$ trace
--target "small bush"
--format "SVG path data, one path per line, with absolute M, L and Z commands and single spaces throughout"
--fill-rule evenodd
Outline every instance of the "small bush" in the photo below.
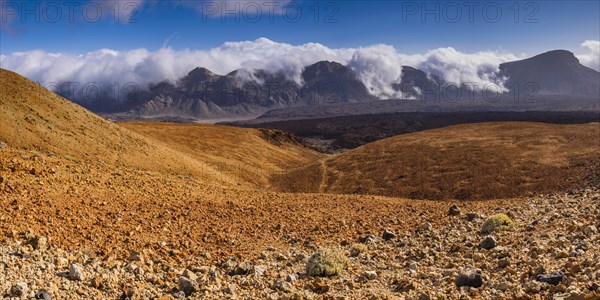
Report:
M 354 244 L 351 249 L 350 251 L 350 255 L 353 257 L 359 256 L 359 255 L 368 251 L 368 247 L 364 244 Z
M 510 229 L 513 225 L 513 221 L 505 214 L 500 213 L 495 215 L 488 218 L 483 224 L 481 230 L 482 233 L 487 234 L 491 233 L 497 230 L 506 230 Z
M 334 276 L 340 274 L 344 270 L 348 268 L 348 260 L 346 256 L 340 251 L 323 249 L 316 252 L 310 257 L 307 263 L 306 267 L 306 271 L 309 276 L 319 276 L 323 277 L 328 276 Z

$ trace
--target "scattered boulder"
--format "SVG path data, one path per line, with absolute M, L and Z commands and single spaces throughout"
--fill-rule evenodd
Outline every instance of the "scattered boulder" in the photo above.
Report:
M 238 286 L 236 284 L 232 283 L 233 284 L 229 284 L 224 290 L 225 292 L 229 294 L 233 294 L 237 293 L 238 289 Z
M 507 258 L 503 258 L 498 261 L 498 267 L 503 268 L 505 268 L 509 266 L 510 264 L 510 260 Z
M 248 261 L 244 261 L 244 262 L 237 264 L 233 270 L 233 275 L 246 275 L 251 274 L 254 270 L 254 266 Z
M 396 234 L 393 232 L 387 229 L 384 229 L 384 231 L 382 235 L 382 239 L 386 241 L 396 238 Z
M 539 293 L 542 289 L 543 287 L 541 283 L 536 281 L 528 281 L 524 286 L 526 292 L 530 294 L 534 294 Z
M 365 279 L 368 280 L 372 280 L 376 278 L 377 278 L 377 272 L 375 271 L 363 271 L 360 276 Z
M 227 272 L 232 272 L 236 266 L 237 264 L 236 259 L 235 257 L 232 257 L 228 258 L 224 261 L 221 264 L 221 268 L 225 269 L 226 270 L 230 270 Z
M 47 238 L 43 237 L 36 237 L 32 239 L 31 239 L 29 243 L 31 244 L 34 249 L 39 250 L 43 250 L 47 249 Z
M 97 276 L 93 278 L 90 283 L 92 287 L 96 288 L 97 289 L 101 289 L 103 286 L 105 282 L 102 276 Z
M 37 291 L 35 295 L 35 299 L 38 300 L 51 300 L 51 296 L 50 295 L 47 291 L 42 289 L 42 290 Z
M 365 244 L 371 244 L 376 242 L 377 241 L 377 237 L 374 235 L 370 234 L 364 237 L 359 239 L 359 242 Z
M 298 275 L 293 273 L 289 274 L 288 274 L 286 278 L 286 281 L 291 282 L 297 281 L 298 279 Z
M 503 292 L 508 290 L 512 287 L 511 286 L 508 282 L 504 281 L 502 281 L 494 284 L 494 288 L 498 290 L 503 291 Z
M 559 272 L 555 272 L 548 274 L 540 274 L 536 276 L 536 280 L 538 281 L 547 283 L 552 285 L 556 285 L 560 284 L 565 274 L 561 271 L 557 271 Z
M 482 271 L 476 268 L 466 267 L 460 272 L 456 278 L 455 282 L 458 287 L 466 286 L 473 287 L 477 288 L 483 286 Z
M 259 266 L 255 266 L 254 269 L 254 274 L 257 276 L 263 276 L 266 270 L 264 267 Z
M 585 294 L 574 292 L 573 293 L 559 294 L 555 295 L 553 299 L 560 300 L 581 300 L 594 299 L 598 299 L 596 298 L 586 298 Z
M 431 224 L 427 222 L 428 223 L 421 224 L 418 228 L 419 231 L 430 231 L 432 229 L 432 225 Z
M 186 296 L 190 296 L 191 295 L 195 292 L 199 290 L 199 285 L 197 281 L 190 280 L 189 278 L 183 276 L 179 278 L 179 290 L 184 292 Z
M 197 281 L 198 280 L 198 276 L 193 272 L 187 269 L 185 269 L 182 274 L 182 277 L 185 277 L 193 281 Z
M 133 251 L 132 251 L 129 256 L 128 259 L 130 261 L 143 261 L 141 253 Z
M 84 280 L 85 278 L 84 274 L 80 266 L 76 264 L 71 264 L 71 265 L 69 269 L 69 278 L 73 280 L 80 281 Z
M 467 213 L 466 216 L 467 221 L 471 222 L 481 217 L 476 213 Z
M 426 293 L 424 292 L 420 294 L 418 298 L 418 300 L 431 300 L 431 297 Z
M 18 282 L 18 283 L 12 286 L 10 290 L 10 295 L 13 297 L 19 297 L 26 296 L 28 292 L 28 287 L 26 283 L 24 282 Z
M 568 253 L 564 250 L 563 250 L 556 253 L 555 258 L 560 259 L 569 257 L 569 253 Z
M 460 208 L 456 205 L 452 205 L 449 209 L 448 214 L 450 216 L 458 216 L 462 213 L 461 212 Z
M 310 284 L 310 287 L 312 291 L 318 294 L 323 294 L 327 293 L 330 289 L 330 287 L 325 281 L 320 278 L 317 278 L 314 282 Z
M 321 276 L 319 277 L 334 276 L 340 274 L 342 271 L 347 269 L 349 263 L 348 259 L 342 252 L 338 250 L 324 249 L 325 250 L 320 250 L 314 253 L 309 259 L 306 266 L 306 271 L 309 276 Z
M 488 250 L 495 248 L 497 245 L 497 243 L 494 237 L 490 235 L 489 235 L 484 238 L 484 240 L 478 245 L 482 248 Z
M 586 236 L 590 237 L 596 234 L 597 234 L 598 230 L 597 229 L 594 225 L 587 225 L 583 227 L 582 231 Z
M 279 261 L 285 261 L 289 260 L 288 256 L 287 256 L 284 254 L 279 252 L 274 255 L 274 258 Z
M 173 298 L 178 299 L 185 299 L 186 296 L 184 292 L 182 291 L 178 291 L 173 294 Z M 169 297 L 168 299 L 170 299 Z
M 273 286 L 273 287 L 275 290 L 279 290 L 285 292 L 291 292 L 293 288 L 292 284 L 291 283 L 286 281 L 280 280 L 281 281 L 276 281 Z

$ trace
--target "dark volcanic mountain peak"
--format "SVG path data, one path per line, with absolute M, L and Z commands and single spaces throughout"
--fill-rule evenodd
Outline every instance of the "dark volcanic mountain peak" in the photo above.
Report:
M 526 64 L 531 64 L 538 65 L 536 64 L 551 65 L 560 66 L 571 65 L 575 65 L 579 64 L 579 60 L 575 56 L 573 53 L 565 50 L 553 50 L 527 59 L 506 63 L 501 65 L 501 69 L 503 65 L 517 64 L 519 63 Z
M 347 74 L 351 71 L 347 67 L 341 64 L 336 62 L 325 61 L 321 61 L 314 64 L 307 66 L 303 71 L 302 75 L 305 80 L 312 80 L 325 78 L 329 78 L 333 76 L 338 76 Z
M 402 66 L 402 79 L 408 78 L 411 80 L 427 80 L 427 73 L 421 70 L 408 66 Z
M 201 81 L 205 81 L 213 79 L 218 76 L 220 76 L 216 74 L 205 68 L 201 67 L 197 67 L 188 73 L 182 80 L 197 82 Z
M 311 105 L 338 103 L 360 102 L 365 101 L 372 101 L 377 98 L 369 94 L 367 89 L 362 82 L 358 80 L 354 72 L 349 68 L 337 62 L 327 61 L 321 61 L 305 67 L 302 73 L 302 77 L 304 81 L 303 94 L 310 95 L 307 102 Z
M 579 63 L 579 61 L 572 52 L 565 50 L 553 50 L 533 57 L 535 60 L 535 58 L 539 59 L 544 58 L 568 62 Z
M 258 115 L 268 110 L 304 106 L 310 107 L 343 105 L 360 102 L 373 102 L 379 99 L 370 93 L 368 89 L 352 68 L 333 61 L 320 61 L 303 68 L 301 82 L 297 82 L 296 77 L 290 78 L 289 72 L 260 69 L 240 69 L 223 76 L 216 74 L 205 68 L 197 67 L 174 83 L 167 81 L 152 85 L 148 90 L 136 93 L 135 99 L 125 108 L 143 117 L 170 116 L 189 118 L 221 118 Z M 561 50 L 554 50 L 529 58 L 500 65 L 500 78 L 507 78 L 503 85 L 510 91 L 503 96 L 510 97 L 512 102 L 506 106 L 528 104 L 533 101 L 542 101 L 547 97 L 571 97 L 598 98 L 600 94 L 600 73 L 582 65 L 572 52 Z M 445 100 L 466 99 L 476 94 L 467 86 L 456 86 L 433 74 L 408 66 L 402 66 L 401 82 L 394 82 L 391 87 L 396 91 L 400 91 L 403 98 L 417 100 Z M 454 110 L 452 101 L 449 106 L 440 109 Z M 565 102 L 565 107 L 576 107 Z M 474 109 L 484 109 L 478 106 Z
M 527 93 L 529 88 L 529 93 L 540 94 L 573 95 L 598 96 L 600 93 L 600 73 L 581 64 L 574 54 L 565 50 L 554 50 L 527 59 L 500 64 L 500 68 L 502 75 L 509 78 L 505 85 L 513 90 L 518 89 L 522 92 Z

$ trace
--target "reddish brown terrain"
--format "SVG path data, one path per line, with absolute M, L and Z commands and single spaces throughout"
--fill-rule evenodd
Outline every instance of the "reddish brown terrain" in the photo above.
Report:
M 351 151 L 329 157 L 306 167 L 295 170 L 278 177 L 281 189 L 293 192 L 314 192 L 381 195 L 415 199 L 460 200 L 480 200 L 519 197 L 578 188 L 599 181 L 600 165 L 600 123 L 576 125 L 563 125 L 517 122 L 459 125 L 398 136 L 371 143 Z
M 0 297 L 35 298 L 42 290 L 54 299 L 169 299 L 184 297 L 195 299 L 527 299 L 598 299 L 600 274 L 599 193 L 597 186 L 599 125 L 546 125 L 531 123 L 504 123 L 463 125 L 386 139 L 343 154 L 326 156 L 304 147 L 295 137 L 278 131 L 215 126 L 148 123 L 113 124 L 49 92 L 14 73 L 0 70 L 0 257 Z M 329 249 L 348 259 L 348 267 L 331 277 L 308 276 L 306 266 L 319 248 Z M 492 232 L 496 244 L 487 250 L 478 246 L 487 236 L 479 232 L 486 218 L 502 211 L 515 222 L 511 230 Z M 482 271 L 480 287 L 456 285 L 457 280 L 469 265 Z M 537 276 L 563 270 L 563 275 L 556 284 L 540 281 Z M 447 214 L 454 203 L 460 210 Z

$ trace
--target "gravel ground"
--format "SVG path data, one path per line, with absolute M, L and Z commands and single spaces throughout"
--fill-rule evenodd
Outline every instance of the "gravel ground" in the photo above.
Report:
M 244 260 L 234 256 L 225 259 L 213 257 L 209 254 L 190 256 L 175 260 L 149 250 L 131 253 L 128 259 L 117 259 L 114 255 L 100 256 L 86 250 L 66 251 L 57 248 L 46 238 L 36 236 L 34 232 L 20 232 L 0 245 L 0 295 L 26 299 L 169 299 L 178 298 L 201 299 L 497 299 L 600 299 L 600 187 L 593 187 L 564 194 L 545 195 L 530 199 L 508 211 L 496 211 L 511 216 L 514 223 L 511 229 L 482 234 L 480 230 L 486 217 L 455 206 L 447 216 L 450 220 L 443 227 L 425 223 L 403 232 L 386 231 L 383 226 L 379 235 L 356 236 L 354 241 L 345 241 L 328 249 L 348 259 L 348 266 L 332 277 L 307 276 L 307 264 L 318 247 L 307 244 L 282 250 L 267 246 L 256 259 Z

